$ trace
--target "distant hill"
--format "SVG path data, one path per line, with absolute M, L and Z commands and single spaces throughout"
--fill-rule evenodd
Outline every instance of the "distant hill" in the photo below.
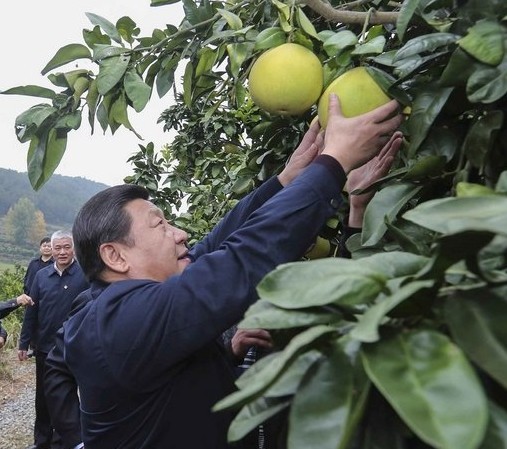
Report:
M 94 194 L 109 187 L 105 184 L 91 181 L 81 177 L 71 177 L 59 175 L 53 175 L 49 181 L 37 192 L 32 189 L 26 172 L 22 173 L 12 170 L 0 168 L 0 216 L 5 216 L 9 209 L 22 197 L 29 198 L 44 215 L 46 223 L 57 225 L 71 225 L 80 207 Z
M 73 222 L 78 211 L 85 202 L 96 193 L 109 187 L 105 184 L 99 183 L 80 177 L 72 177 L 57 175 L 53 175 L 49 181 L 37 192 L 33 190 L 29 182 L 27 173 L 22 173 L 12 170 L 0 168 L 0 271 L 4 263 L 10 266 L 17 264 L 25 267 L 31 258 L 38 255 L 38 248 L 28 244 L 21 246 L 15 245 L 6 238 L 4 226 L 4 220 L 9 208 L 15 204 L 19 199 L 25 197 L 30 199 L 38 209 L 42 211 L 47 225 L 48 235 L 58 229 L 65 229 L 70 230 Z

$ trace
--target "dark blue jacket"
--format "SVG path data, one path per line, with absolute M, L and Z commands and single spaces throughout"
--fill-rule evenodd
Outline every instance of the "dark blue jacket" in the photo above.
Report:
M 221 333 L 239 321 L 250 304 L 257 299 L 255 287 L 261 279 L 280 264 L 300 259 L 326 221 L 339 205 L 345 176 L 339 164 L 323 156 L 283 190 L 275 177 L 240 202 L 192 252 L 195 261 L 180 274 L 161 282 L 145 280 L 128 280 L 116 282 L 107 286 L 92 285 L 92 300 L 64 324 L 65 360 L 76 378 L 80 391 L 83 437 L 86 449 L 227 449 L 226 433 L 232 416 L 225 412 L 211 413 L 212 405 L 234 390 L 235 375 L 222 345 L 217 342 Z
M 53 264 L 37 272 L 30 288 L 30 295 L 35 304 L 26 309 L 22 326 L 19 345 L 19 349 L 27 350 L 30 342 L 34 342 L 38 352 L 48 354 L 54 343 L 55 334 L 69 314 L 72 302 L 78 294 L 89 287 L 82 270 L 78 263 L 74 261 L 60 276 L 56 270 Z
M 48 261 L 43 261 L 41 257 L 39 257 L 31 260 L 28 265 L 24 279 L 24 284 L 23 289 L 25 294 L 30 294 L 30 287 L 34 279 L 37 272 L 41 269 L 53 264 L 55 262 L 51 257 Z

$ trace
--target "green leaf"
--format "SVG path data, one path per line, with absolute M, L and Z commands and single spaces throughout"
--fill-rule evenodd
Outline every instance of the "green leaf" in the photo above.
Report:
M 476 374 L 464 355 L 446 336 L 435 331 L 418 330 L 401 333 L 373 344 L 363 346 L 362 357 L 367 374 L 375 385 L 409 427 L 425 442 L 433 447 L 451 449 L 476 449 L 484 437 L 488 419 L 488 411 L 486 398 Z
M 418 194 L 422 187 L 406 183 L 401 183 L 388 186 L 377 192 L 366 208 L 363 224 L 363 228 L 361 236 L 361 242 L 363 246 L 372 246 L 378 243 L 385 233 L 387 229 L 385 220 L 392 222 L 400 211 L 407 203 L 411 199 Z
M 250 57 L 253 51 L 254 44 L 249 42 L 242 43 L 227 44 L 227 52 L 229 56 L 229 60 L 231 73 L 233 77 L 237 78 L 239 74 L 242 65 L 245 60 Z
M 119 124 L 124 126 L 128 129 L 132 131 L 139 139 L 143 139 L 134 129 L 131 124 L 128 117 L 127 108 L 127 102 L 125 96 L 122 92 L 116 99 L 112 104 L 110 109 L 109 116 L 109 122 L 113 135 L 115 131 L 114 124 Z
M 128 50 L 123 47 L 112 46 L 108 44 L 96 44 L 93 48 L 93 60 L 97 62 L 115 56 L 117 56 L 128 53 Z
M 429 87 L 418 95 L 415 99 L 412 106 L 412 111 L 407 123 L 410 137 L 409 156 L 414 157 L 417 150 L 427 136 L 432 124 L 446 103 L 454 88 L 441 88 Z
M 25 86 L 20 86 L 8 89 L 0 92 L 0 94 L 9 95 L 23 95 L 51 99 L 55 98 L 56 94 L 53 90 L 46 88 L 34 85 L 27 85 Z
M 164 59 L 161 67 L 161 70 L 155 63 L 150 67 L 150 71 L 149 75 L 151 75 L 153 70 L 153 74 L 157 73 L 156 74 L 156 85 L 158 96 L 161 98 L 169 91 L 172 86 L 174 82 L 174 73 L 180 59 L 169 57 Z
M 348 30 L 344 30 L 336 33 L 324 41 L 323 47 L 326 53 L 331 57 L 337 56 L 339 54 L 345 49 L 356 45 L 358 41 L 357 37 L 352 31 Z
M 243 26 L 243 24 L 240 18 L 240 17 L 228 10 L 218 8 L 217 11 L 227 22 L 230 28 L 234 30 L 240 30 Z
M 124 54 L 122 55 L 116 56 L 101 60 L 99 72 L 97 79 L 97 86 L 99 94 L 104 95 L 106 94 L 115 87 L 125 74 L 130 60 L 130 56 Z
M 231 394 L 217 403 L 213 408 L 214 411 L 222 410 L 234 407 L 239 407 L 245 404 L 261 394 L 271 386 L 286 370 L 296 359 L 300 354 L 308 350 L 308 347 L 328 334 L 336 332 L 329 326 L 322 325 L 313 327 L 299 334 L 292 339 L 282 353 L 278 354 L 277 357 L 272 357 L 269 364 L 265 363 L 262 371 L 257 371 L 255 376 L 249 376 L 249 382 L 238 391 Z
M 195 70 L 195 78 L 198 78 L 204 74 L 209 73 L 212 69 L 217 59 L 217 52 L 207 47 L 206 47 L 199 50 L 198 54 L 199 58 L 197 66 Z
M 260 397 L 254 401 L 244 406 L 234 419 L 230 425 L 227 436 L 228 441 L 238 441 L 265 421 L 286 408 L 290 405 L 290 400 L 286 399 L 276 399 Z
M 67 132 L 58 132 L 54 129 L 50 129 L 46 133 L 42 134 L 40 139 L 35 136 L 31 141 L 28 153 L 27 160 L 28 176 L 33 189 L 37 191 L 48 181 L 58 166 L 66 150 L 67 136 Z
M 396 52 L 393 61 L 397 62 L 421 53 L 433 52 L 440 47 L 449 45 L 454 43 L 458 40 L 459 36 L 451 33 L 434 33 L 432 34 L 419 36 L 410 40 Z
M 41 73 L 43 75 L 56 68 L 76 60 L 79 59 L 92 59 L 90 51 L 87 47 L 81 44 L 68 44 L 58 50 L 56 54 L 53 57 L 42 70 Z
M 471 197 L 449 198 L 429 200 L 406 212 L 402 217 L 419 225 L 443 234 L 451 234 L 469 231 L 484 232 L 507 235 L 507 201 L 507 197 L 501 196 L 486 196 L 484 197 Z
M 452 54 L 447 64 L 440 77 L 439 84 L 444 87 L 455 86 L 466 83 L 471 74 L 477 69 L 478 63 L 459 47 L 452 53 Z
M 294 395 L 297 391 L 303 377 L 307 372 L 318 360 L 322 358 L 322 353 L 316 350 L 311 350 L 299 356 L 268 390 L 264 392 L 264 396 L 259 398 L 244 406 L 231 424 L 228 434 L 229 441 L 237 441 L 267 419 L 290 405 L 290 401 L 287 398 Z M 246 372 L 251 375 L 252 367 Z
M 297 7 L 296 12 L 297 21 L 306 34 L 316 39 L 319 39 L 317 32 L 313 24 L 312 23 L 308 18 L 301 7 Z
M 496 101 L 503 97 L 507 92 L 507 56 L 502 63 L 496 67 L 493 68 L 489 67 L 474 71 L 469 78 L 466 86 L 466 90 L 469 100 L 474 103 L 484 103 L 488 104 Z
M 493 65 L 498 65 L 503 60 L 505 52 L 504 47 L 504 39 L 507 37 L 503 27 L 497 22 L 486 20 L 481 20 L 469 29 L 467 34 L 457 41 L 461 48 L 478 60 L 486 64 Z
M 258 284 L 257 289 L 260 298 L 268 301 L 281 308 L 292 309 L 320 306 L 335 303 L 345 307 L 352 307 L 366 304 L 372 301 L 383 288 L 385 279 L 380 273 L 369 269 L 365 269 L 361 264 L 353 260 L 334 258 L 326 258 L 317 260 L 284 264 L 270 273 Z
M 350 336 L 358 341 L 370 343 L 378 341 L 380 337 L 379 332 L 379 328 L 388 315 L 396 306 L 409 299 L 414 295 L 422 290 L 431 288 L 434 283 L 433 279 L 423 281 L 412 281 L 387 295 L 381 297 L 378 302 L 370 307 L 363 315 L 359 317 L 358 324 L 350 331 Z
M 490 401 L 489 404 L 489 415 L 490 419 L 485 437 L 479 449 L 507 449 L 507 412 L 495 404 L 494 402 Z
M 407 181 L 411 181 L 420 180 L 424 178 L 428 178 L 440 175 L 447 161 L 445 156 L 435 155 L 429 155 L 420 158 L 411 165 L 408 170 L 403 176 L 402 179 Z
M 44 130 L 39 130 L 43 123 L 52 119 L 56 113 L 56 109 L 48 104 L 39 104 L 32 107 L 16 117 L 15 123 L 15 127 L 18 140 L 22 143 L 24 143 L 32 139 L 35 135 L 37 133 L 42 136 Z
M 384 51 L 384 47 L 386 43 L 386 38 L 383 36 L 379 36 L 371 40 L 357 45 L 351 53 L 353 55 L 379 54 L 380 54 Z
M 100 26 L 105 33 L 112 39 L 117 43 L 121 44 L 122 40 L 120 35 L 114 24 L 102 17 L 92 13 L 85 13 L 88 18 L 93 25 Z
M 193 65 L 191 61 L 189 61 L 186 66 L 183 78 L 183 98 L 184 104 L 188 107 L 190 107 L 192 103 L 192 99 L 193 95 L 192 96 L 193 82 Z
M 345 434 L 345 428 L 351 413 L 354 394 L 353 368 L 349 359 L 339 344 L 335 342 L 326 356 L 320 359 L 306 375 L 292 402 L 289 417 L 288 447 L 292 449 L 306 449 L 310 448 L 329 449 L 335 449 Z
M 284 329 L 291 328 L 308 327 L 313 325 L 330 323 L 339 319 L 339 315 L 318 309 L 304 310 L 299 311 L 282 309 L 273 305 L 269 301 L 257 300 L 247 311 L 243 319 L 238 325 L 238 327 L 248 329 L 256 328 L 271 329 Z
M 282 44 L 286 42 L 286 35 L 284 31 L 279 27 L 271 27 L 263 30 L 257 35 L 254 48 L 255 51 L 264 50 L 275 47 Z
M 482 287 L 466 291 L 458 291 L 445 301 L 445 318 L 450 328 L 453 337 L 457 343 L 474 362 L 507 389 L 507 333 L 505 323 L 505 316 L 507 316 L 507 288 L 492 288 Z
M 154 6 L 154 7 L 172 4 L 177 3 L 182 0 L 151 0 L 150 6 Z
M 496 132 L 501 129 L 504 121 L 504 115 L 502 111 L 498 110 L 493 110 L 487 112 L 470 127 L 463 144 L 463 148 L 468 159 L 473 166 L 478 168 L 482 168 L 485 162 L 487 155 L 493 144 L 496 137 Z
M 124 84 L 125 92 L 127 96 L 132 102 L 134 108 L 136 112 L 142 111 L 148 102 L 151 94 L 151 88 L 144 82 L 135 69 L 131 69 L 126 72 L 124 80 Z
M 379 253 L 363 258 L 358 262 L 361 266 L 382 274 L 387 278 L 395 278 L 413 275 L 420 271 L 428 262 L 428 258 L 423 256 L 399 251 L 391 251 L 384 253 Z
M 399 37 L 400 41 L 403 41 L 404 36 L 410 22 L 421 1 L 422 0 L 408 0 L 403 2 L 396 22 L 396 30 Z

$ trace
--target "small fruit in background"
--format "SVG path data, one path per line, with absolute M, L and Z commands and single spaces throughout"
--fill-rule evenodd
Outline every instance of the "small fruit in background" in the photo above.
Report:
M 318 235 L 314 243 L 305 254 L 305 257 L 311 260 L 323 258 L 329 256 L 331 250 L 331 246 L 330 241 Z
M 286 43 L 265 51 L 254 63 L 249 74 L 249 90 L 254 103 L 260 108 L 275 115 L 301 115 L 317 102 L 322 92 L 323 86 L 323 67 L 317 56 L 310 50 L 302 45 L 291 43 Z
M 458 182 L 456 185 L 456 197 L 471 197 L 484 196 L 495 195 L 496 193 L 494 190 L 484 185 L 466 182 Z
M 327 127 L 329 100 L 330 93 L 335 93 L 339 98 L 342 112 L 345 117 L 352 117 L 366 113 L 392 100 L 380 87 L 369 73 L 365 67 L 356 67 L 344 73 L 331 82 L 320 97 L 318 105 L 318 115 L 320 123 L 323 128 Z

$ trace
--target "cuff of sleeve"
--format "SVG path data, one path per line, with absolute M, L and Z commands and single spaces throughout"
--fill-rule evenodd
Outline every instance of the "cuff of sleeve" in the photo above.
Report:
M 77 445 L 72 448 L 74 449 L 80 449 L 84 448 L 84 443 L 80 442 L 82 443 L 80 443 Z
M 325 166 L 335 178 L 339 182 L 343 182 L 342 180 L 347 178 L 347 175 L 339 162 L 331 156 L 321 154 L 314 160 L 314 164 L 315 163 Z

